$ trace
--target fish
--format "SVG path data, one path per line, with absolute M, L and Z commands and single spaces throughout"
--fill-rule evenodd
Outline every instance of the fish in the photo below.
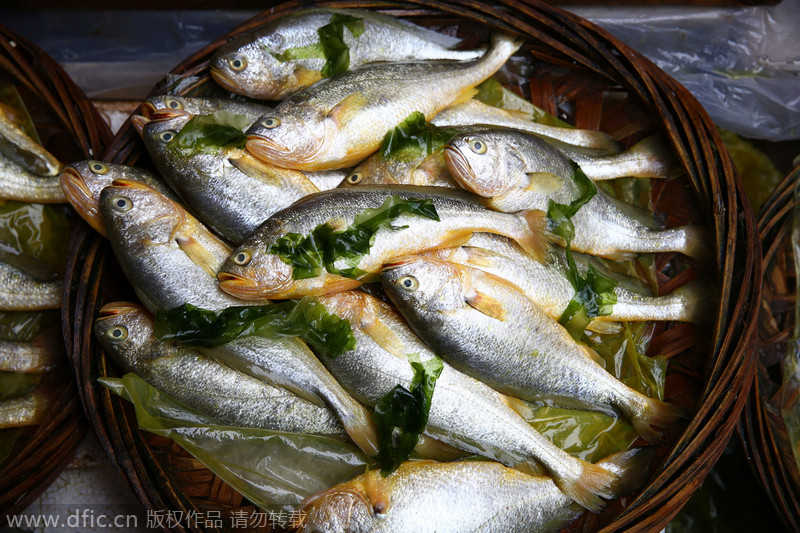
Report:
M 141 105 L 141 115 L 153 121 L 157 118 L 169 118 L 171 114 L 206 115 L 221 111 L 228 111 L 235 114 L 246 116 L 251 123 L 271 111 L 271 107 L 259 103 L 230 98 L 198 97 L 187 97 L 176 95 L 158 95 L 147 98 Z
M 187 303 L 209 310 L 218 310 L 237 305 L 260 305 L 264 300 L 245 301 L 235 298 L 220 290 L 216 278 L 218 268 L 230 253 L 231 248 L 212 233 L 180 205 L 143 183 L 129 180 L 115 180 L 112 185 L 104 188 L 100 195 L 100 209 L 115 256 L 142 303 L 152 312 L 172 309 Z
M 59 390 L 51 383 L 43 383 L 30 392 L 18 397 L 0 401 L 0 429 L 5 429 L 37 425 L 43 422 L 55 403 Z
M 186 114 L 166 119 L 148 121 L 140 115 L 131 119 L 140 131 L 152 160 L 158 170 L 170 186 L 178 192 L 188 208 L 200 218 L 204 224 L 232 243 L 240 243 L 260 224 L 272 214 L 289 205 L 296 200 L 319 190 L 302 172 L 282 168 L 259 161 L 243 150 L 233 147 L 210 152 L 203 150 L 184 152 L 173 147 L 179 133 L 193 116 Z
M 598 361 L 600 357 L 587 346 L 574 340 L 563 326 L 542 311 L 512 284 L 480 270 L 427 257 L 408 256 L 397 258 L 385 266 L 382 275 L 383 288 L 417 334 L 454 367 L 486 383 L 500 392 L 527 401 L 546 402 L 567 408 L 598 411 L 615 416 L 618 410 L 631 423 L 639 435 L 651 442 L 657 442 L 663 435 L 650 427 L 673 428 L 680 426 L 687 413 L 681 407 L 649 397 L 627 386 L 611 374 Z
M 14 116 L 15 110 L 3 104 L 0 108 L 0 153 L 12 163 L 22 168 L 26 176 L 53 177 L 59 174 L 62 166 L 61 162 L 27 134 L 23 130 L 17 123 Z M 5 174 L 13 165 L 3 163 L 3 173 Z M 43 184 L 47 180 L 42 180 Z
M 371 470 L 350 481 L 335 486 L 304 501 L 299 511 L 303 517 L 299 533 L 330 533 L 346 531 L 356 533 L 380 532 L 459 533 L 498 531 L 506 533 L 554 533 L 561 530 L 583 513 L 583 509 L 564 494 L 550 478 L 545 476 L 531 476 L 491 461 L 463 461 L 447 463 L 428 461 L 407 461 L 389 476 L 383 477 L 379 470 Z M 596 464 L 618 475 L 620 481 L 612 497 L 620 497 L 644 485 L 653 452 L 647 448 L 638 448 L 611 455 Z
M 431 119 L 431 123 L 440 127 L 455 127 L 471 125 L 484 125 L 486 130 L 490 127 L 508 128 L 516 130 L 526 131 L 542 138 L 557 141 L 557 146 L 574 147 L 583 147 L 591 150 L 590 154 L 599 155 L 614 154 L 621 151 L 621 144 L 609 135 L 600 131 L 551 126 L 534 121 L 529 113 L 515 110 L 509 110 L 489 105 L 473 98 L 446 108 Z
M 48 330 L 41 333 L 29 342 L 23 342 L 0 340 L 0 371 L 5 372 L 30 373 L 43 373 L 54 369 L 65 361 L 64 356 L 65 355 L 63 342 L 59 331 Z
M 60 308 L 63 289 L 63 280 L 53 280 L 43 281 L 27 273 L 8 264 L 0 262 L 0 311 L 36 311 Z
M 49 176 L 42 177 L 31 172 L 14 162 L 3 154 L 0 154 L 0 195 L 0 199 L 36 203 L 49 204 L 68 203 L 57 177 Z
M 461 449 L 528 471 L 538 471 L 543 466 L 567 495 L 589 509 L 598 510 L 602 504 L 599 496 L 612 497 L 618 477 L 593 464 L 573 457 L 557 447 L 534 429 L 508 404 L 509 400 L 488 386 L 445 364 L 434 387 L 428 421 L 424 434 Z M 351 291 L 320 296 L 319 301 L 329 312 L 349 320 L 356 339 L 356 348 L 335 358 L 326 358 L 322 361 L 347 391 L 367 405 L 373 405 L 398 384 L 409 389 L 414 373 L 408 359 L 408 354 L 416 354 L 423 363 L 436 355 L 412 332 L 392 306 L 360 291 Z
M 445 147 L 445 159 L 453 177 L 466 189 L 483 197 L 490 198 L 488 205 L 493 209 L 505 212 L 532 210 L 547 212 L 551 202 L 567 205 L 581 197 L 580 186 L 573 177 L 575 167 L 572 161 L 556 148 L 533 136 L 502 130 L 488 130 L 478 134 L 462 134 L 454 136 Z M 710 253 L 708 232 L 700 226 L 692 225 L 663 229 L 651 213 L 613 198 L 598 188 L 595 195 L 575 213 L 571 220 L 576 232 L 570 244 L 571 250 L 612 259 L 625 259 L 640 253 L 678 252 L 697 259 L 705 259 Z M 564 245 L 564 239 L 551 234 L 551 241 Z
M 273 386 L 220 363 L 194 349 L 182 346 L 173 341 L 161 340 L 154 335 L 154 318 L 142 305 L 128 302 L 113 302 L 105 305 L 99 310 L 93 326 L 95 336 L 108 355 L 126 372 L 132 372 L 163 393 L 225 425 L 330 436 L 343 440 L 347 440 L 347 434 L 334 413 L 328 409 L 308 401 L 285 389 Z
M 394 256 L 432 248 L 455 246 L 467 240 L 474 231 L 485 231 L 503 234 L 515 239 L 527 252 L 537 256 L 543 243 L 542 218 L 500 213 L 486 209 L 471 194 L 453 189 L 392 186 L 366 186 L 328 190 L 307 196 L 266 220 L 236 249 L 221 267 L 218 276 L 222 290 L 241 298 L 289 298 L 355 288 L 365 277 L 354 279 L 322 270 L 319 276 L 294 280 L 294 267 L 276 253 L 270 253 L 271 247 L 288 234 L 307 235 L 318 226 L 327 223 L 337 230 L 344 229 L 352 224 L 356 216 L 370 208 L 378 208 L 392 196 L 408 199 L 430 199 L 438 216 L 438 221 L 416 215 L 402 215 L 392 222 L 393 228 L 382 227 L 374 234 L 369 252 L 353 266 L 367 273 L 377 273 L 385 261 Z
M 503 236 L 485 233 L 476 233 L 462 247 L 446 248 L 422 252 L 418 254 L 479 269 L 512 283 L 549 316 L 557 320 L 561 317 L 576 292 L 568 277 L 569 271 L 566 256 L 562 249 L 551 249 L 546 261 L 538 261 L 532 258 L 511 240 Z M 677 321 L 703 324 L 707 322 L 711 305 L 714 300 L 709 284 L 702 280 L 696 280 L 672 292 L 662 295 L 653 295 L 651 290 L 636 280 L 622 278 L 620 274 L 608 274 L 619 282 L 614 289 L 617 300 L 613 307 L 611 314 L 595 317 L 589 329 L 603 327 L 598 322 L 605 323 L 627 321 Z M 598 268 L 588 257 L 575 253 L 573 257 L 579 273 L 584 275 L 590 264 Z
M 213 79 L 223 88 L 242 95 L 267 100 L 282 100 L 324 78 L 323 71 L 327 60 L 320 36 L 320 28 L 342 26 L 341 43 L 345 48 L 346 67 L 352 68 L 374 62 L 435 59 L 470 60 L 481 56 L 482 50 L 461 51 L 451 49 L 459 43 L 458 39 L 435 32 L 400 19 L 365 10 L 335 9 L 307 9 L 266 23 L 233 39 L 219 48 L 211 59 L 210 70 Z
M 248 131 L 247 150 L 258 158 L 279 166 L 301 170 L 322 170 L 354 166 L 379 148 L 386 133 L 403 121 L 413 112 L 421 112 L 428 120 L 439 111 L 459 100 L 474 95 L 474 87 L 497 71 L 521 45 L 521 41 L 503 34 L 494 34 L 490 48 L 482 58 L 470 61 L 442 60 L 438 61 L 371 64 L 339 75 L 291 96 L 276 106 L 273 112 L 257 120 Z
M 63 192 L 69 202 L 80 216 L 94 229 L 103 236 L 108 237 L 99 208 L 99 199 L 101 190 L 112 183 L 116 179 L 120 179 L 143 182 L 174 201 L 180 201 L 174 191 L 158 176 L 145 168 L 93 160 L 87 160 L 70 163 L 65 166 L 59 178 Z

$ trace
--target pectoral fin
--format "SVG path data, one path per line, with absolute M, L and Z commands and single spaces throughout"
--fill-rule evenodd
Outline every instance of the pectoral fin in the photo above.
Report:
M 557 175 L 547 172 L 531 172 L 527 174 L 529 183 L 525 190 L 531 191 L 548 192 L 560 190 L 564 184 L 564 179 Z
M 404 344 L 400 338 L 395 332 L 378 320 L 374 320 L 369 323 L 364 325 L 364 330 L 373 340 L 390 353 L 400 358 L 405 359 L 407 355 L 404 348 Z
M 190 236 L 176 236 L 175 241 L 181 249 L 196 265 L 204 270 L 212 277 L 216 278 L 220 261 L 202 244 Z
M 368 101 L 366 97 L 361 92 L 356 92 L 346 97 L 333 107 L 327 116 L 334 121 L 338 127 L 345 124 L 361 112 Z
M 487 294 L 476 291 L 466 299 L 466 303 L 478 311 L 488 316 L 504 322 L 507 316 L 507 310 L 505 306 L 502 302 Z

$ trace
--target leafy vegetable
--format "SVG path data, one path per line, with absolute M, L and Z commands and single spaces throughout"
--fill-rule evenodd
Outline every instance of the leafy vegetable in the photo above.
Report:
M 443 368 L 443 362 L 437 356 L 422 363 L 416 353 L 408 357 L 415 374 L 409 390 L 400 385 L 396 386 L 378 401 L 373 412 L 373 418 L 378 428 L 379 450 L 377 459 L 384 476 L 388 475 L 409 457 L 427 423 L 435 384 Z M 395 443 L 394 428 L 399 429 L 399 435 Z
M 326 78 L 347 71 L 350 64 L 349 48 L 343 41 L 345 26 L 354 37 L 358 38 L 364 31 L 363 19 L 346 14 L 334 13 L 330 23 L 318 29 L 321 45 L 326 61 L 321 73 Z
M 191 118 L 178 133 L 173 140 L 169 142 L 168 148 L 174 152 L 183 155 L 192 155 L 200 153 L 217 153 L 221 150 L 228 148 L 244 148 L 247 138 L 244 132 L 250 125 L 249 119 L 245 116 L 236 114 L 229 111 L 221 110 L 208 115 L 196 115 Z
M 328 437 L 281 432 L 259 429 L 222 426 L 212 419 L 192 409 L 155 389 L 134 374 L 127 374 L 122 378 L 99 378 L 98 380 L 116 394 L 133 403 L 139 428 L 174 440 L 223 480 L 260 508 L 267 510 L 294 510 L 303 499 L 363 473 L 370 460 L 353 445 Z
M 401 229 L 390 224 L 393 220 L 404 214 L 415 215 L 438 221 L 438 216 L 431 199 L 404 199 L 392 194 L 380 207 L 365 210 L 356 216 L 352 225 L 343 231 L 335 231 L 328 223 L 319 225 L 306 236 L 295 233 L 288 233 L 269 248 L 269 253 L 279 255 L 285 263 L 292 265 L 294 279 L 304 279 L 318 276 L 324 267 L 330 273 L 357 279 L 366 273 L 355 267 L 364 255 L 368 254 L 375 235 L 380 228 Z M 349 268 L 340 269 L 335 266 L 337 261 L 344 261 Z
M 300 337 L 318 354 L 330 357 L 335 357 L 354 348 L 356 342 L 348 320 L 329 314 L 323 305 L 313 298 L 307 296 L 301 300 L 292 300 L 259 306 L 248 306 L 232 307 L 219 311 L 206 310 L 188 303 L 171 310 L 158 312 L 156 316 L 155 335 L 163 339 L 172 339 L 189 346 L 210 347 L 221 345 L 241 336 L 257 335 L 261 336 Z
M 0 202 L 0 260 L 41 279 L 54 279 L 61 276 L 66 260 L 70 229 L 68 208 L 62 206 L 25 203 L 13 201 Z
M 403 160 L 416 158 L 421 154 L 428 155 L 443 148 L 450 139 L 459 133 L 455 128 L 441 128 L 427 122 L 421 112 L 415 111 L 394 129 L 386 133 L 379 153 L 385 159 L 391 159 Z

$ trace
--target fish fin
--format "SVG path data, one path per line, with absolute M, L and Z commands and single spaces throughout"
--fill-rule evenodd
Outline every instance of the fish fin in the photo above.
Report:
M 512 396 L 502 395 L 501 401 L 527 421 L 529 422 L 534 419 L 534 405 L 524 400 Z
M 475 291 L 466 298 L 466 303 L 473 308 L 487 316 L 501 321 L 505 321 L 507 316 L 507 310 L 503 303 L 495 298 L 484 293 Z
M 585 328 L 593 332 L 601 334 L 616 334 L 622 332 L 622 326 L 619 322 L 594 318 Z
M 553 477 L 555 483 L 566 495 L 585 508 L 595 512 L 603 508 L 605 504 L 601 498 L 613 498 L 615 493 L 619 491 L 618 486 L 619 475 L 592 463 L 576 459 L 582 466 L 580 473 L 576 476 L 566 479 L 560 476 Z
M 404 344 L 399 336 L 390 328 L 385 324 L 378 320 L 374 320 L 362 325 L 365 333 L 388 352 L 402 359 L 406 359 L 406 353 Z
M 299 67 L 294 70 L 294 76 L 297 81 L 299 86 L 304 87 L 310 86 L 323 78 L 323 77 L 320 71 L 307 69 L 305 68 Z
M 514 469 L 519 471 L 527 475 L 537 477 L 541 477 L 548 476 L 547 471 L 538 463 L 534 461 L 529 461 L 527 462 L 519 463 L 514 466 Z
M 563 187 L 564 183 L 564 179 L 561 177 L 552 173 L 546 172 L 529 172 L 527 175 L 529 183 L 524 190 L 531 191 L 556 191 Z
M 349 121 L 355 116 L 360 113 L 362 109 L 368 102 L 367 98 L 360 92 L 356 92 L 349 95 L 336 104 L 330 111 L 327 116 L 334 121 L 337 126 L 341 126 Z
M 211 276 L 216 279 L 219 265 L 219 260 L 203 245 L 191 236 L 176 236 L 175 241 L 181 249 L 197 266 L 201 268 Z
M 257 158 L 246 151 L 242 151 L 237 157 L 232 157 L 228 159 L 231 164 L 246 175 L 275 186 L 280 186 L 288 182 L 298 185 L 301 185 L 303 189 L 309 193 L 319 192 L 319 189 L 301 172 L 295 170 L 280 168 L 265 162 Z
M 659 135 L 652 135 L 635 144 L 624 152 L 630 158 L 634 158 L 642 163 L 635 172 L 631 173 L 629 177 L 652 178 L 665 178 L 670 176 L 675 173 L 676 162 L 672 149 L 663 136 Z
M 428 156 L 417 166 L 416 170 L 424 174 L 433 178 L 445 174 L 449 176 L 449 173 L 443 151 L 436 151 Z M 414 185 L 426 185 L 430 184 L 430 180 L 428 180 L 424 183 L 414 183 Z
M 363 452 L 372 457 L 377 456 L 379 451 L 379 444 L 377 428 L 368 410 L 353 400 L 353 404 L 358 406 L 354 409 L 348 409 L 348 416 L 340 416 L 343 427 L 347 433 L 354 442 Z
M 710 245 L 712 240 L 708 231 L 699 226 L 692 225 L 688 225 L 677 228 L 673 228 L 673 230 L 678 230 L 683 232 L 685 242 L 683 247 L 679 251 L 692 258 L 703 261 L 713 256 L 713 250 Z
M 582 345 L 584 351 L 590 359 L 591 359 L 596 363 L 605 369 L 606 364 L 604 360 L 595 350 L 588 346 Z
M 545 261 L 549 254 L 549 245 L 546 237 L 548 233 L 547 229 L 548 225 L 548 220 L 546 212 L 539 210 L 528 210 L 520 213 L 526 224 L 529 231 L 524 232 L 523 234 L 515 238 L 517 242 L 525 251 L 530 256 L 534 259 L 540 262 Z
M 643 413 L 639 413 L 639 416 L 628 415 L 633 426 L 639 435 L 649 442 L 657 442 L 661 440 L 662 435 L 660 432 L 653 430 L 651 426 L 668 429 L 677 427 L 681 425 L 681 420 L 688 418 L 688 414 L 685 408 L 676 405 L 652 398 L 648 398 L 648 402 Z
M 466 457 L 469 453 L 438 440 L 423 434 L 420 437 L 414 451 L 424 458 L 442 462 L 451 461 Z
M 482 268 L 488 268 L 497 266 L 497 260 L 498 254 L 490 250 L 477 247 L 465 247 L 461 249 L 467 253 L 467 263 L 471 266 L 481 269 Z
M 618 498 L 629 492 L 640 488 L 647 480 L 648 468 L 654 456 L 654 449 L 646 447 L 627 450 L 613 454 L 597 462 L 596 465 L 601 467 L 618 475 L 618 482 L 615 484 L 613 498 Z
M 709 284 L 702 280 L 694 280 L 670 293 L 681 298 L 686 312 L 683 321 L 699 325 L 704 325 L 711 321 L 716 315 L 714 311 L 717 302 L 717 298 Z
M 461 91 L 454 101 L 449 105 L 455 105 L 466 102 L 470 100 L 477 95 L 479 91 L 476 87 L 471 87 Z

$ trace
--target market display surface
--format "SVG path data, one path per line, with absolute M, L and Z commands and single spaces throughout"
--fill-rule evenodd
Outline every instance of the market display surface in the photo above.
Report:
M 101 442 L 149 509 L 183 513 L 178 530 L 216 529 L 202 517 L 223 516 L 223 529 L 272 527 L 254 522 L 266 512 L 284 517 L 283 528 L 313 531 L 422 531 L 659 529 L 676 513 L 725 447 L 751 379 L 753 326 L 746 321 L 759 290 L 752 221 L 741 205 L 742 192 L 716 130 L 688 93 L 641 58 L 584 21 L 544 6 L 512 3 L 498 8 L 380 4 L 384 12 L 276 7 L 205 49 L 174 70 L 118 135 L 103 162 L 91 159 L 68 165 L 60 179 L 66 196 L 88 224 L 76 229 L 71 243 L 64 316 L 74 334 L 67 345 Z

